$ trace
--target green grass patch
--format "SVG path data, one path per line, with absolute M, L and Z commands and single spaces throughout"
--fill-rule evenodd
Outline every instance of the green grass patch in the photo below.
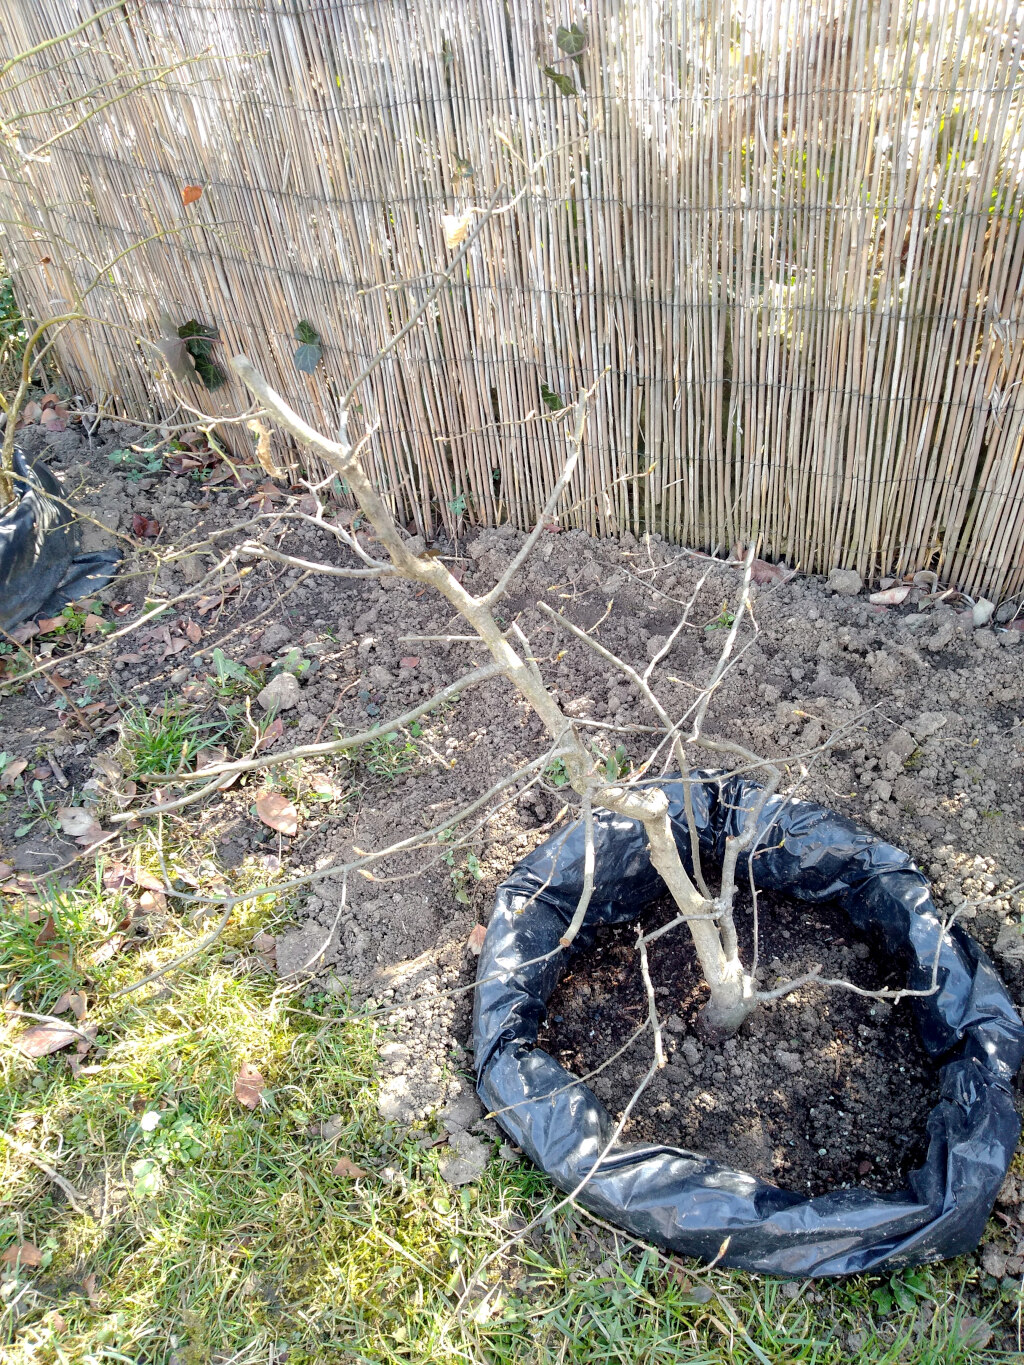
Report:
M 227 723 L 204 721 L 175 701 L 166 701 L 159 713 L 136 705 L 125 712 L 121 724 L 119 755 L 128 776 L 159 775 L 191 770 L 200 750 L 218 743 L 231 732 Z
M 6 1365 L 120 1361 L 134 1365 L 287 1364 L 480 1362 L 489 1365 L 651 1365 L 795 1362 L 949 1365 L 1010 1358 L 979 1347 L 987 1329 L 976 1321 L 980 1300 L 999 1308 L 999 1286 L 982 1283 L 972 1258 L 888 1278 L 794 1284 L 683 1263 L 597 1225 L 579 1210 L 561 1210 L 504 1252 L 505 1242 L 560 1197 L 531 1165 L 495 1156 L 480 1183 L 452 1190 L 440 1179 L 436 1124 L 405 1130 L 383 1121 L 377 1109 L 379 1019 L 357 1017 L 343 1000 L 281 986 L 248 947 L 259 929 L 276 927 L 283 909 L 269 895 L 239 908 L 217 947 L 167 980 L 117 999 L 114 992 L 201 938 L 208 926 L 189 923 L 194 906 L 169 901 L 167 933 L 103 958 L 133 891 L 107 891 L 98 872 L 71 891 L 54 892 L 34 920 L 14 912 L 0 926 L 0 978 L 8 1007 L 47 1013 L 65 989 L 84 990 L 99 1037 L 77 1077 L 63 1052 L 31 1062 L 10 1046 L 23 1024 L 10 1017 L 0 1060 L 0 1249 L 28 1241 L 41 1251 L 41 1265 L 2 1274 L 0 1356 Z M 258 1107 L 245 1109 L 232 1090 L 242 1063 L 257 1068 L 266 1083 Z M 200 848 L 167 849 L 163 863 L 207 877 Z M 81 1213 L 25 1153 L 45 1161 L 79 1192 Z M 232 874 L 236 888 L 258 885 L 259 867 L 246 865 Z M 132 855 L 138 865 L 154 865 L 150 836 L 141 836 Z M 363 1174 L 333 1174 L 342 1155 Z M 484 1263 L 481 1287 L 465 1292 Z

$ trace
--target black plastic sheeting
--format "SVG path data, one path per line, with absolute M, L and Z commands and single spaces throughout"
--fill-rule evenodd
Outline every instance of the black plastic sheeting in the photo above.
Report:
M 941 927 L 925 878 L 902 852 L 851 820 L 810 802 L 770 797 L 758 819 L 753 853 L 740 856 L 739 874 L 745 878 L 751 861 L 755 886 L 784 891 L 799 902 L 834 902 L 886 957 L 905 970 L 909 988 L 928 988 L 937 947 L 939 992 L 912 1000 L 922 1044 L 933 1058 L 941 1058 L 941 1099 L 928 1116 L 928 1157 L 901 1191 L 885 1195 L 854 1187 L 808 1199 L 680 1147 L 616 1143 L 578 1195 L 580 1205 L 642 1238 L 686 1256 L 708 1260 L 718 1257 L 727 1266 L 791 1276 L 827 1276 L 908 1266 L 961 1254 L 977 1245 L 1014 1151 L 1021 1125 L 1012 1100 L 1012 1081 L 1024 1055 L 1024 1027 L 993 966 L 978 945 L 956 925 L 940 945 Z M 584 834 L 579 821 L 554 836 L 518 865 L 500 888 L 479 961 L 474 1016 L 474 1043 L 479 1095 L 507 1132 L 562 1190 L 570 1193 L 591 1172 L 615 1125 L 592 1091 L 535 1044 L 548 997 L 571 961 L 592 944 L 598 927 L 629 922 L 666 890 L 649 857 L 642 825 L 604 812 L 595 815 L 596 881 L 584 927 L 569 950 L 557 947 L 582 893 Z M 720 865 L 727 837 L 738 832 L 760 789 L 750 780 L 695 771 L 689 780 L 704 866 Z M 691 868 L 681 780 L 666 783 L 679 853 Z M 530 962 L 557 949 L 543 964 Z
M 17 448 L 14 453 L 15 486 L 21 497 L 0 519 L 0 630 L 9 631 L 23 621 L 59 614 L 65 605 L 101 590 L 113 578 L 122 555 L 115 548 L 87 554 L 79 553 L 79 530 L 72 511 L 59 500 L 63 492 L 56 478 L 41 460 L 31 465 Z

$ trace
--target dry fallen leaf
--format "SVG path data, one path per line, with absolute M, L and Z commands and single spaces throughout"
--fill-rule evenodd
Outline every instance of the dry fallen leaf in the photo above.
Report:
M 40 1024 L 28 1028 L 15 1041 L 15 1045 L 24 1056 L 31 1058 L 38 1058 L 47 1056 L 68 1046 L 80 1038 L 79 1030 L 59 1024 Z
M 751 582 L 762 586 L 772 582 L 784 582 L 793 576 L 793 572 L 782 565 L 775 565 L 760 559 L 755 559 L 751 566 Z
M 86 617 L 83 629 L 83 636 L 90 636 L 101 632 L 105 624 L 103 618 L 90 612 Z
M 398 661 L 401 668 L 410 669 L 415 669 L 419 664 L 420 660 L 418 656 L 405 656 Z
M 42 946 L 46 943 L 55 940 L 57 936 L 56 934 L 54 920 L 52 914 L 49 914 L 42 928 L 34 941 L 36 947 Z M 58 1014 L 61 1011 L 53 1011 Z
M 61 616 L 46 618 L 39 618 L 37 622 L 38 633 L 43 634 L 47 634 L 63 628 L 67 627 L 68 623 L 65 617 Z
M 202 631 L 199 625 L 193 621 L 189 620 L 185 626 L 185 633 L 189 641 L 195 644 L 199 643 L 202 638 Z
M 242 1106 L 250 1110 L 254 1110 L 260 1105 L 263 1091 L 266 1083 L 260 1072 L 249 1063 L 243 1062 L 235 1079 L 233 1091 L 235 1097 Z
M 15 781 L 28 766 L 28 761 L 24 759 L 16 759 L 8 764 L 0 777 L 0 788 L 8 789 L 12 787 Z
M 474 209 L 468 209 L 461 216 L 449 215 L 442 215 L 441 221 L 446 245 L 450 250 L 456 248 L 463 242 L 467 235 L 473 219 Z
M 898 605 L 905 601 L 911 591 L 911 585 L 900 585 L 869 595 L 869 603 L 876 605 Z
M 91 842 L 102 837 L 104 832 L 92 814 L 84 808 L 62 807 L 56 811 L 63 831 L 78 841 Z
M 98 1275 L 94 1272 L 84 1277 L 82 1283 L 82 1287 L 89 1299 L 91 1306 L 95 1308 L 99 1306 Z
M 160 891 L 145 890 L 139 898 L 139 908 L 142 913 L 147 915 L 156 912 L 161 913 L 166 910 L 166 896 Z
M 478 923 L 471 932 L 467 941 L 467 946 L 469 950 L 473 955 L 478 956 L 482 950 L 483 945 L 486 935 L 486 927 Z
M 7 1266 L 12 1267 L 19 1264 L 23 1267 L 33 1268 L 40 1266 L 42 1259 L 42 1252 L 31 1242 L 20 1242 L 8 1247 L 0 1256 L 0 1260 Z
M 187 207 L 201 198 L 203 191 L 201 186 L 190 184 L 184 185 L 181 192 L 183 205 Z
M 257 753 L 271 746 L 275 741 L 283 736 L 283 721 L 279 718 L 275 718 L 260 738 L 257 745 Z
M 155 538 L 160 534 L 161 526 L 157 520 L 135 512 L 132 519 L 132 529 L 135 536 L 142 538 Z
M 347 1158 L 342 1155 L 332 1169 L 332 1175 L 342 1178 L 358 1178 L 367 1176 L 368 1172 Z
M 0 881 L 4 881 L 14 875 L 14 867 L 10 864 L 0 861 Z
M 205 615 L 215 608 L 221 606 L 231 594 L 238 591 L 238 584 L 230 586 L 223 591 L 214 595 L 204 596 L 197 601 L 196 608 L 198 614 Z
M 64 991 L 50 1012 L 55 1015 L 59 1015 L 71 1010 L 79 1021 L 84 1017 L 88 1005 L 84 992 Z
M 277 793 L 264 793 L 256 798 L 255 806 L 259 818 L 265 825 L 287 836 L 295 836 L 298 825 L 298 813 L 295 806 L 285 797 Z
M 273 657 L 265 653 L 254 653 L 243 658 L 243 662 L 245 666 L 251 669 L 263 668 L 268 666 L 273 663 Z

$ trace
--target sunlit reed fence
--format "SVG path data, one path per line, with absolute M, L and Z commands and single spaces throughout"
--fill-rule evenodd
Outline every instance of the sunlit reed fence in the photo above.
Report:
M 333 431 L 339 393 L 418 310 L 454 258 L 468 210 L 496 206 L 449 283 L 362 389 L 354 422 L 403 517 L 423 530 L 508 518 L 526 525 L 556 477 L 565 447 L 555 409 L 596 383 L 583 463 L 560 520 L 599 533 L 656 531 L 681 544 L 719 549 L 761 535 L 766 552 L 808 570 L 850 565 L 869 575 L 931 567 L 969 591 L 1002 594 L 1024 590 L 1024 320 L 1022 6 L 1004 1 L 645 0 L 558 5 L 541 0 L 133 0 L 13 68 L 0 83 L 0 114 L 7 123 L 4 254 L 15 267 L 19 297 L 37 317 L 69 303 L 106 266 L 87 306 L 104 323 L 70 329 L 59 344 L 67 374 L 120 411 L 170 411 L 176 386 L 150 344 L 194 319 L 251 356 L 314 423 Z M 2 53 L 22 51 L 78 25 L 101 0 L 8 0 L 0 12 Z M 225 414 L 244 405 L 240 390 L 188 387 L 189 400 Z

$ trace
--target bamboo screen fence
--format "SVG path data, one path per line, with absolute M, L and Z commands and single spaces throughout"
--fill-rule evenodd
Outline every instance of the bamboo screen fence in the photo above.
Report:
M 402 514 L 425 529 L 462 519 L 530 521 L 561 466 L 565 428 L 548 410 L 595 384 L 583 463 L 562 520 L 598 533 L 658 531 L 674 541 L 711 549 L 762 535 L 766 552 L 809 570 L 845 564 L 870 575 L 932 566 L 971 593 L 1004 594 L 1024 589 L 1024 232 L 1024 9 L 1005 0 L 590 0 L 131 0 L 15 67 L 0 84 L 0 112 L 21 134 L 5 151 L 7 236 L 0 240 L 24 304 L 38 317 L 70 300 L 106 265 L 88 308 L 107 324 L 69 330 L 60 347 L 69 374 L 125 411 L 170 410 L 170 380 L 138 338 L 158 339 L 161 316 L 216 325 L 228 346 L 245 350 L 312 422 L 334 431 L 339 392 L 420 307 L 454 257 L 442 220 L 497 204 L 448 285 L 362 389 L 356 424 L 375 428 L 368 454 Z M 22 51 L 80 24 L 103 0 L 7 0 L 0 14 L 2 52 Z M 318 336 L 324 360 L 306 377 L 291 362 L 300 320 Z M 244 405 L 235 387 L 189 395 L 224 413 Z

